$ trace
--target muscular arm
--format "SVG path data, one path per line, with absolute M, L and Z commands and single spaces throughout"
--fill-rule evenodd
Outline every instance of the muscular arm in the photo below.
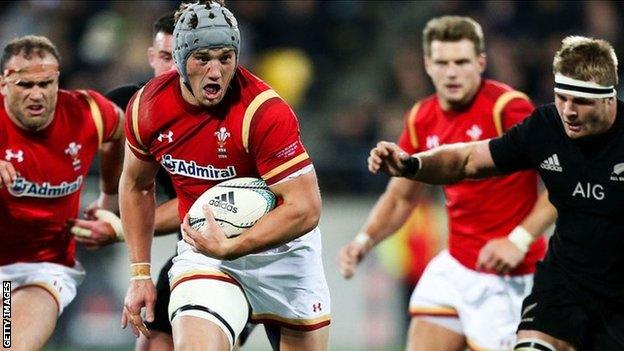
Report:
M 273 210 L 263 217 L 251 228 L 236 238 L 231 239 L 231 247 L 230 256 L 234 258 L 240 257 L 251 253 L 255 253 L 279 246 L 305 234 L 317 226 L 320 218 L 321 208 L 321 200 L 315 172 L 312 171 L 293 179 L 270 187 L 276 196 L 283 198 L 283 202 Z
M 121 216 L 130 258 L 131 262 L 150 262 L 150 255 L 152 239 L 154 228 L 155 206 L 155 185 L 154 180 L 158 167 L 156 163 L 143 161 L 137 158 L 130 150 L 128 146 L 126 146 L 124 165 L 119 187 Z
M 101 174 L 100 179 L 100 191 L 106 194 L 117 194 L 119 181 L 122 168 L 124 149 L 123 116 L 123 112 L 118 108 L 116 108 L 119 118 L 118 126 L 112 137 L 107 142 L 103 142 L 100 149 L 101 160 L 100 165 L 100 170 Z
M 446 145 L 413 155 L 420 161 L 420 169 L 410 172 L 406 168 L 404 163 L 410 156 L 393 143 L 380 141 L 375 148 L 371 150 L 369 158 L 369 169 L 372 173 L 376 173 L 380 170 L 392 176 L 401 176 L 431 184 L 448 184 L 457 182 L 467 178 L 477 179 L 500 174 L 496 169 L 489 148 L 489 140 Z

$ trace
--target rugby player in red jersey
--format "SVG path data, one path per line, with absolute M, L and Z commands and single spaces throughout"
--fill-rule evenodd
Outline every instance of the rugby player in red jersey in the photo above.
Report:
M 538 199 L 537 172 L 526 171 L 504 177 L 489 180 L 460 182 L 444 186 L 449 224 L 449 246 L 429 263 L 411 297 L 409 311 L 412 317 L 408 338 L 408 350 L 464 350 L 467 346 L 476 350 L 502 350 L 513 348 L 523 298 L 530 292 L 535 263 L 543 257 L 546 243 L 540 235 L 553 222 L 556 214 L 545 193 Z M 528 116 L 533 109 L 533 105 L 524 94 L 499 82 L 481 78 L 486 64 L 483 34 L 479 24 L 468 17 L 446 16 L 430 20 L 423 31 L 425 66 L 437 93 L 418 102 L 407 114 L 404 128 L 398 143 L 408 154 L 424 151 L 449 143 L 489 139 L 498 136 Z M 356 266 L 372 247 L 393 233 L 401 226 L 418 203 L 420 184 L 409 179 L 393 178 L 370 214 L 360 233 L 339 253 L 339 266 L 342 274 L 348 278 L 354 274 Z
M 12 296 L 12 347 L 17 350 L 37 350 L 43 348 L 55 328 L 57 317 L 76 295 L 77 286 L 82 282 L 85 272 L 75 258 L 75 244 L 68 222 L 78 217 L 81 190 L 94 157 L 99 153 L 101 157 L 100 197 L 91 207 L 117 211 L 117 188 L 123 153 L 123 112 L 100 94 L 90 90 L 68 91 L 59 89 L 59 54 L 53 43 L 41 36 L 25 36 L 13 40 L 5 46 L 0 63 L 2 71 L 0 82 L 2 97 L 0 101 L 0 221 L 0 280 L 11 282 Z
M 275 350 L 327 350 L 330 301 L 321 258 L 321 235 L 317 226 L 320 214 L 321 203 L 314 167 L 301 141 L 297 119 L 292 110 L 270 87 L 238 64 L 240 36 L 236 19 L 219 1 L 182 5 L 174 31 L 174 57 L 177 71 L 167 72 L 153 79 L 137 92 L 128 105 L 126 129 L 128 140 L 120 190 L 121 213 L 131 261 L 131 282 L 126 296 L 122 324 L 131 324 L 135 335 L 144 330 L 140 313 L 144 306 L 147 320 L 152 320 L 155 289 L 150 277 L 150 251 L 154 220 L 154 178 L 159 166 L 164 167 L 171 176 L 179 201 L 179 214 L 182 219 L 194 201 L 207 189 L 225 180 L 240 177 L 261 177 L 281 200 L 281 204 L 240 236 L 228 239 L 215 222 L 209 210 L 204 211 L 208 221 L 206 229 L 199 233 L 183 223 L 184 240 L 178 242 L 178 254 L 170 271 L 171 297 L 169 309 L 175 349 L 230 350 L 247 321 L 264 324 L 273 331 L 271 341 Z

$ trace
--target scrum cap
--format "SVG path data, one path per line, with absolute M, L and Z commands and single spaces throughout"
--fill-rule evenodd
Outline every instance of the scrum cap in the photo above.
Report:
M 240 34 L 237 21 L 233 14 L 225 7 L 215 2 L 210 2 L 207 4 L 194 3 L 184 9 L 175 25 L 173 34 L 174 40 L 174 49 L 173 53 L 175 64 L 185 84 L 189 87 L 189 82 L 188 75 L 186 71 L 186 62 L 191 53 L 199 49 L 206 48 L 233 47 L 238 58 L 240 47 Z

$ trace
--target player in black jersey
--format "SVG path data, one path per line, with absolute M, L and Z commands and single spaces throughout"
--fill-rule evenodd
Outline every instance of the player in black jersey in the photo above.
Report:
M 452 183 L 467 178 L 480 178 L 529 169 L 537 169 L 550 195 L 550 200 L 558 210 L 558 220 L 545 259 L 538 264 L 532 292 L 524 301 L 515 350 L 531 351 L 536 350 L 624 350 L 624 128 L 624 102 L 616 100 L 617 59 L 612 46 L 603 40 L 575 36 L 564 39 L 553 63 L 555 102 L 536 109 L 529 118 L 498 139 L 449 145 L 411 156 L 392 143 L 382 141 L 372 150 L 368 160 L 369 170 L 436 184 Z M 527 236 L 514 238 L 521 242 L 530 242 L 533 238 Z

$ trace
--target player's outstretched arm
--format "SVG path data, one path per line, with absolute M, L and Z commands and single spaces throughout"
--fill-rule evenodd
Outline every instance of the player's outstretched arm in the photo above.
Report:
M 371 150 L 368 160 L 368 169 L 373 173 L 383 172 L 391 176 L 408 178 L 431 184 L 448 184 L 457 182 L 467 178 L 483 178 L 501 173 L 496 170 L 489 148 L 489 139 L 475 142 L 451 144 L 442 146 L 410 156 L 394 143 L 383 141 L 378 143 L 376 147 Z
M 148 321 L 153 321 L 153 311 L 156 294 L 155 288 L 150 276 L 151 247 L 154 224 L 155 209 L 154 180 L 159 165 L 154 162 L 142 161 L 135 156 L 127 145 L 126 147 L 124 165 L 119 186 L 121 216 L 128 249 L 128 253 L 131 263 L 131 281 L 124 302 L 124 307 L 121 326 L 125 328 L 129 321 L 134 335 L 138 336 L 139 331 L 146 333 L 140 314 L 143 307 L 146 309 L 145 314 Z
M 360 232 L 346 245 L 340 251 L 338 257 L 338 267 L 341 274 L 347 279 L 352 277 L 355 273 L 357 266 L 368 252 L 378 243 L 382 241 L 400 228 L 407 219 L 418 202 L 421 187 L 420 183 L 404 178 L 392 178 L 384 192 L 370 212 L 366 221 Z
M 100 196 L 96 202 L 88 207 L 89 209 L 100 208 L 114 212 L 118 212 L 119 208 L 118 199 L 117 195 L 120 176 L 122 171 L 123 158 L 124 154 L 124 144 L 123 119 L 124 114 L 122 110 L 116 107 L 115 109 L 118 115 L 118 122 L 116 130 L 110 138 L 102 143 L 100 149 Z

